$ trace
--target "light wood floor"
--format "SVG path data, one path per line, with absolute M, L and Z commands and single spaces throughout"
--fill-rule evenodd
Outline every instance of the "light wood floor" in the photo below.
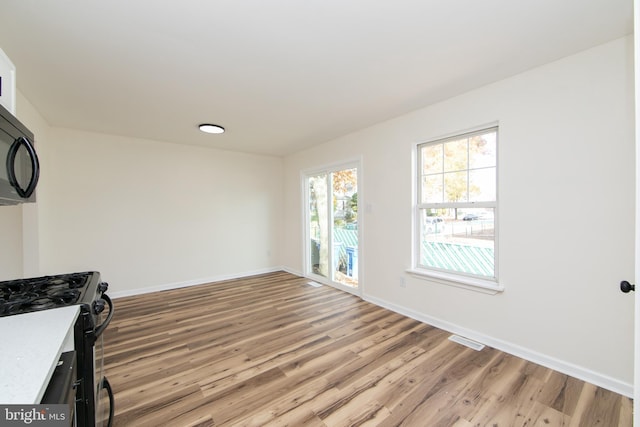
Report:
M 116 426 L 457 426 L 632 426 L 632 400 L 488 347 L 478 352 L 448 340 L 448 333 L 363 301 L 354 296 L 326 286 L 311 287 L 306 279 L 280 272 L 115 300 L 115 317 L 105 334 L 105 367 L 116 396 Z

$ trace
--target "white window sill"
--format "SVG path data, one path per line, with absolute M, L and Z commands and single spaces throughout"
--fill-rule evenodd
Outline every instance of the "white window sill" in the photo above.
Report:
M 412 268 L 405 271 L 413 276 L 419 279 L 432 281 L 440 284 L 457 287 L 483 293 L 495 295 L 496 294 L 504 291 L 504 287 L 494 281 L 442 272 L 423 269 Z

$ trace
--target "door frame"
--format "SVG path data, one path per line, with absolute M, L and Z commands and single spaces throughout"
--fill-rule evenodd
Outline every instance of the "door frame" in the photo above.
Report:
M 636 149 L 635 176 L 636 183 L 635 206 L 636 210 L 635 225 L 635 277 L 632 282 L 637 284 L 636 279 L 640 277 L 640 173 L 639 169 L 640 161 L 640 35 L 638 30 L 640 27 L 640 0 L 634 0 L 633 8 L 634 30 L 634 68 L 635 94 L 635 145 Z M 635 302 L 634 337 L 634 388 L 633 393 L 634 401 L 633 405 L 634 411 L 634 425 L 640 426 L 640 297 L 637 295 L 640 289 L 632 294 Z
M 304 276 L 309 278 L 319 283 L 325 284 L 358 296 L 362 298 L 364 285 L 362 263 L 363 256 L 362 243 L 364 223 L 363 222 L 362 207 L 364 206 L 362 186 L 362 159 L 360 158 L 346 160 L 317 167 L 301 170 L 300 179 L 302 194 L 302 222 L 303 272 Z M 308 201 L 309 199 L 309 191 L 307 183 L 308 177 L 324 173 L 328 173 L 344 169 L 351 169 L 356 168 L 358 204 L 359 211 L 358 220 L 358 255 L 357 260 L 358 282 L 358 286 L 355 288 L 342 284 L 331 279 L 331 277 L 326 277 L 313 273 L 310 261 L 310 245 L 309 243 L 311 238 L 308 225 L 310 221 Z

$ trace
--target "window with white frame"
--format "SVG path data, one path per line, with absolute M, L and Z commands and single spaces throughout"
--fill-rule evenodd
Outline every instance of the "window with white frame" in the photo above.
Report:
M 497 204 L 497 159 L 498 127 L 493 127 L 421 144 L 417 148 L 417 198 L 415 218 L 416 241 L 415 260 L 416 268 L 425 272 L 445 273 L 449 277 L 468 277 L 497 282 L 496 254 Z

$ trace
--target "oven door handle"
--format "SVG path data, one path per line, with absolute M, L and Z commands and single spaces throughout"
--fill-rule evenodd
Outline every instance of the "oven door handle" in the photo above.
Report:
M 110 323 L 113 316 L 114 312 L 113 304 L 110 298 L 105 294 L 104 294 L 100 297 L 105 300 L 109 306 L 109 313 L 107 317 L 103 323 L 98 327 L 95 330 L 93 336 L 94 334 L 94 340 L 95 340 L 102 334 L 109 324 Z
M 109 410 L 109 417 L 107 425 L 107 427 L 111 427 L 113 422 L 114 414 L 115 410 L 114 403 L 114 397 L 112 389 L 110 384 L 106 377 L 102 377 L 102 388 L 106 390 L 108 394 L 110 407 Z

